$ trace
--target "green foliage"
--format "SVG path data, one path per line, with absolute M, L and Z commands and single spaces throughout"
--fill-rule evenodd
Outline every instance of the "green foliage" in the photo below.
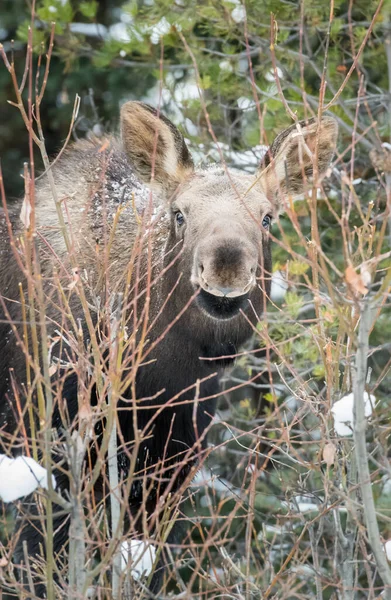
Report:
M 60 29 L 55 32 L 59 33 L 63 33 L 63 25 L 71 22 L 74 14 L 72 8 L 70 1 L 68 0 L 64 2 L 61 0 L 44 0 L 38 4 L 37 15 L 44 23 L 46 20 L 48 27 L 51 22 L 56 22 L 56 24 Z
M 91 0 L 93 1 L 84 1 L 80 3 L 78 9 L 84 17 L 88 18 L 89 19 L 93 19 L 96 15 L 98 8 L 98 2 L 95 0 Z

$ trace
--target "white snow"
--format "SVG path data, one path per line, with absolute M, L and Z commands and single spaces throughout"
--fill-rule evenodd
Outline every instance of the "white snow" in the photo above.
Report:
M 152 570 L 156 557 L 156 547 L 148 542 L 141 540 L 128 540 L 121 543 L 121 566 L 123 571 L 127 570 L 130 563 L 130 572 L 133 579 L 139 580 L 143 577 L 149 576 Z
M 208 495 L 202 495 L 199 501 L 201 507 L 206 508 L 213 506 L 213 503 L 211 499 Z
M 239 151 L 233 151 L 228 144 L 220 143 L 219 147 L 229 167 L 246 171 L 250 173 L 254 173 L 259 165 L 268 147 L 261 145 L 254 146 L 251 150 Z M 208 159 L 221 164 L 221 156 L 216 144 L 212 143 L 208 153 Z M 200 151 L 196 148 L 192 147 L 192 151 L 197 161 L 201 162 L 205 161 L 205 153 L 202 145 L 197 146 Z
M 212 566 L 209 570 L 209 576 L 210 580 L 218 584 L 220 586 L 222 581 L 223 582 L 226 576 L 226 573 L 224 569 L 219 567 L 213 566 L 213 569 Z
M 268 82 L 274 83 L 275 79 L 274 69 L 271 69 L 266 73 L 265 78 Z M 283 78 L 283 71 L 278 67 L 277 66 L 276 70 L 278 78 L 281 79 Z
M 353 392 L 351 392 L 333 404 L 331 411 L 334 419 L 334 428 L 337 434 L 341 436 L 349 436 L 353 435 L 353 416 L 354 396 Z M 364 400 L 365 406 L 364 411 L 366 417 L 370 417 L 376 402 L 376 399 L 374 395 L 370 395 L 366 392 L 364 392 Z
M 133 17 L 127 12 L 121 11 L 120 18 L 121 21 L 126 24 L 129 24 L 133 22 Z
M 153 86 L 141 100 L 155 106 L 161 106 L 165 113 L 169 115 L 171 120 L 177 125 L 183 125 L 184 119 L 182 109 L 188 100 L 199 99 L 200 95 L 200 91 L 194 78 L 190 78 L 185 81 L 178 82 L 175 73 L 168 73 L 166 77 L 166 83 L 167 87 L 160 91 L 160 82 Z M 167 88 L 175 88 L 172 90 Z
M 307 497 L 301 496 L 297 496 L 295 499 L 296 503 L 292 506 L 297 506 L 298 511 L 301 513 L 318 511 L 320 507 L 316 504 L 310 501 Z
M 0 499 L 4 502 L 11 502 L 32 493 L 39 487 L 48 489 L 47 471 L 32 458 L 24 456 L 20 456 L 16 458 L 10 458 L 0 453 Z M 56 485 L 56 481 L 52 474 L 52 484 L 54 489 Z
M 237 72 L 240 74 L 246 74 L 249 69 L 249 62 L 247 57 L 243 57 L 239 59 L 237 65 Z
M 232 485 L 228 481 L 221 477 L 218 477 L 206 468 L 201 468 L 197 473 L 191 484 L 191 487 L 200 488 L 204 488 L 206 487 L 212 490 L 220 496 L 229 496 L 234 489 Z
M 175 68 L 171 73 L 173 76 L 175 80 L 181 79 L 185 76 L 185 72 L 184 69 L 179 68 Z
M 96 586 L 91 586 L 87 589 L 86 594 L 86 599 L 89 600 L 96 600 L 97 596 L 97 590 Z
M 232 10 L 231 15 L 233 19 L 236 23 L 240 23 L 244 21 L 246 17 L 246 11 L 244 6 L 241 5 L 236 7 Z
M 224 71 L 231 72 L 233 72 L 233 66 L 230 60 L 224 60 L 219 63 L 219 68 Z
M 161 37 L 170 31 L 171 27 L 171 25 L 164 16 L 155 26 L 153 26 L 152 31 L 150 38 L 151 42 L 155 45 L 159 43 Z
M 188 118 L 185 119 L 185 124 L 187 131 L 190 134 L 188 135 L 197 136 L 198 134 L 198 129 L 196 125 Z
M 387 477 L 389 476 L 384 476 L 383 479 L 384 482 L 383 485 L 382 493 L 386 495 L 391 495 L 391 478 Z
M 23 202 L 19 217 L 21 221 L 26 229 L 29 228 L 30 224 L 30 217 L 32 210 L 32 209 L 29 197 L 27 193 L 26 192 Z
M 254 100 L 244 97 L 240 97 L 237 101 L 237 103 L 240 109 L 244 111 L 254 109 L 256 105 L 255 104 Z
M 391 539 L 389 540 L 387 540 L 384 545 L 384 548 L 388 561 L 391 561 Z
M 129 27 L 124 22 L 119 22 L 110 26 L 109 30 L 109 34 L 112 39 L 123 43 L 127 43 L 131 40 Z
M 73 33 L 85 35 L 85 36 L 106 38 L 108 33 L 107 29 L 104 25 L 97 23 L 79 23 L 75 22 L 69 24 L 70 31 Z
M 295 195 L 293 198 L 294 201 L 302 201 L 308 198 L 311 198 L 313 193 L 313 188 L 308 188 L 305 193 Z M 317 187 L 316 191 L 316 195 L 317 199 L 323 199 L 324 197 L 321 189 Z
M 303 513 L 308 512 L 318 511 L 318 505 L 314 504 L 316 503 L 305 502 L 301 502 L 297 504 L 299 512 Z
M 174 98 L 177 103 L 181 106 L 182 102 L 193 99 L 199 99 L 200 95 L 200 91 L 198 86 L 194 79 L 187 82 L 182 82 L 177 85 L 174 92 Z
M 279 303 L 283 301 L 285 297 L 288 287 L 288 283 L 284 277 L 281 271 L 277 270 L 272 274 L 271 288 L 270 297 L 273 302 Z

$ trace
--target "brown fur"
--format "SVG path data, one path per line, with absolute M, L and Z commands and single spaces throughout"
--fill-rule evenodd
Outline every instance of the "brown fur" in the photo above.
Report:
M 324 117 L 319 125 L 315 118 L 308 121 L 301 121 L 292 125 L 277 136 L 264 158 L 260 174 L 260 180 L 269 198 L 279 195 L 281 200 L 288 194 L 300 194 L 303 190 L 303 172 L 310 182 L 314 175 L 314 162 L 316 146 L 318 142 L 318 158 L 317 171 L 318 177 L 322 176 L 328 168 L 335 149 L 335 142 L 338 130 L 336 121 L 330 117 Z
M 63 299 L 58 290 L 58 278 L 69 298 L 74 319 L 80 319 L 87 339 L 88 335 L 74 280 L 76 264 L 92 303 L 99 297 L 103 308 L 114 293 L 125 290 L 130 266 L 134 269 L 130 284 L 138 291 L 137 314 L 142 314 L 147 293 L 150 297 L 149 323 L 156 321 L 145 342 L 147 347 L 162 338 L 148 356 L 148 361 L 139 367 L 136 375 L 137 427 L 145 430 L 147 437 L 139 450 L 140 476 L 133 481 L 129 501 L 132 512 L 143 502 L 143 478 L 162 461 L 168 470 L 160 487 L 154 486 L 146 503 L 152 512 L 159 496 L 169 483 L 176 490 L 186 478 L 200 451 L 199 443 L 214 413 L 221 370 L 249 337 L 262 313 L 270 287 L 271 263 L 269 236 L 262 226 L 265 216 L 278 214 L 284 199 L 281 195 L 303 191 L 302 173 L 312 174 L 312 163 L 304 151 L 299 153 L 300 136 L 295 126 L 280 135 L 271 147 L 270 160 L 262 172 L 254 176 L 216 166 L 197 172 L 181 134 L 170 121 L 145 104 L 132 102 L 124 105 L 121 111 L 122 142 L 114 138 L 76 143 L 52 170 L 72 248 L 70 256 L 62 237 L 49 183 L 45 177 L 36 188 L 36 222 L 40 259 L 46 297 L 49 337 L 54 338 L 58 329 L 65 334 L 73 331 L 73 320 L 61 310 Z M 15 449 L 20 432 L 10 371 L 21 397 L 25 397 L 25 359 L 4 314 L 0 315 L 0 333 L 3 343 L 0 353 L 0 424 L 15 437 Z M 5 223 L 0 223 L 0 293 L 14 323 L 21 323 L 18 281 L 24 281 L 10 249 Z M 78 409 L 78 384 L 75 372 L 62 369 L 53 376 L 53 391 L 56 405 L 52 424 L 59 430 L 74 427 Z M 123 393 L 118 409 L 122 441 L 119 450 L 119 468 L 125 480 L 129 466 L 127 454 L 134 446 L 134 410 L 131 385 Z M 306 144 L 313 153 L 315 140 L 319 136 L 319 170 L 321 176 L 329 164 L 335 143 L 336 125 L 330 118 L 323 121 L 319 131 L 314 123 L 301 126 Z M 39 538 L 27 523 L 18 545 L 16 561 L 23 557 L 22 542 L 27 540 L 30 556 L 38 551 Z M 136 307 L 134 293 L 126 298 L 128 310 L 127 330 L 133 331 Z M 173 474 L 185 451 L 191 454 L 173 482 Z M 152 288 L 146 291 L 147 265 L 152 264 Z M 69 349 L 53 350 L 68 360 L 77 358 Z M 67 530 L 64 524 L 54 546 L 60 548 Z M 60 489 L 68 488 L 67 477 L 58 473 Z M 124 356 L 124 373 L 132 364 L 132 356 Z M 22 235 L 15 211 L 15 236 Z M 166 406 L 151 423 L 157 405 Z M 198 398 L 195 416 L 193 404 L 178 403 Z M 96 389 L 91 388 L 91 403 L 97 402 Z M 143 184 L 152 182 L 153 197 Z M 198 296 L 182 311 L 196 291 Z M 114 229 L 113 222 L 119 208 L 120 214 Z M 139 251 L 132 254 L 136 242 Z

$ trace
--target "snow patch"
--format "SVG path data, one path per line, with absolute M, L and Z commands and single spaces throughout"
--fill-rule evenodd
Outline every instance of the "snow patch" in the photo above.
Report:
M 382 492 L 385 495 L 391 495 L 391 478 L 388 478 L 386 475 L 385 477 Z
M 214 492 L 221 496 L 226 496 L 230 494 L 234 488 L 232 486 L 228 481 L 221 477 L 218 477 L 208 470 L 203 468 L 198 471 L 191 484 L 191 487 L 208 488 Z
M 387 540 L 384 545 L 384 548 L 388 561 L 391 561 L 391 539 L 389 540 Z
M 241 23 L 241 22 L 245 21 L 246 15 L 246 11 L 244 6 L 240 5 L 234 8 L 231 13 L 232 19 L 237 23 Z
M 246 74 L 249 69 L 249 64 L 248 59 L 247 57 L 243 57 L 238 60 L 237 66 L 237 70 L 239 74 Z
M 354 396 L 353 392 L 351 392 L 333 404 L 331 411 L 334 419 L 334 429 L 339 436 L 353 436 L 353 418 Z M 374 395 L 370 395 L 366 392 L 364 392 L 364 412 L 366 417 L 370 417 L 372 415 L 373 409 L 376 403 L 376 399 Z
M 302 201 L 307 199 L 308 198 L 312 198 L 313 193 L 313 189 L 311 188 L 312 189 L 307 189 L 305 193 L 295 195 L 293 199 L 295 202 L 298 201 Z M 321 189 L 320 188 L 316 188 L 316 198 L 319 199 L 323 199 L 324 197 Z
M 207 495 L 203 495 L 200 499 L 199 502 L 201 507 L 205 508 L 212 507 L 213 505 L 211 498 Z
M 76 23 L 70 23 L 69 26 L 71 32 L 77 34 L 81 34 L 86 36 L 95 37 L 99 37 L 106 38 L 108 33 L 107 29 L 104 25 L 97 23 L 80 23 L 74 22 Z
M 120 21 L 126 24 L 129 24 L 133 22 L 133 17 L 127 12 L 122 11 L 120 15 Z
M 10 458 L 4 454 L 0 454 L 0 499 L 4 502 L 11 502 L 28 495 L 32 493 L 39 487 L 48 489 L 48 483 L 47 470 L 37 463 L 34 459 L 24 456 L 20 456 L 16 458 Z M 52 485 L 55 489 L 56 483 L 55 478 L 52 474 Z
M 256 105 L 254 101 L 254 100 L 244 97 L 240 97 L 237 101 L 238 106 L 242 111 L 250 110 L 254 109 Z
M 195 99 L 199 99 L 200 95 L 200 91 L 198 86 L 194 79 L 194 81 L 190 81 L 177 84 L 176 88 L 174 92 L 174 98 L 176 102 L 180 105 L 185 101 Z
M 228 60 L 224 60 L 220 62 L 219 65 L 220 70 L 229 72 L 233 72 L 233 67 L 230 61 Z
M 156 547 L 148 542 L 141 540 L 128 540 L 121 543 L 121 567 L 123 571 L 127 570 L 130 564 L 130 573 L 133 579 L 139 580 L 143 577 L 148 577 L 152 571 L 153 566 L 156 558 Z
M 285 297 L 288 287 L 288 283 L 284 277 L 281 271 L 277 270 L 272 274 L 271 288 L 270 297 L 273 302 L 279 303 L 283 301 Z
M 128 25 L 122 22 L 120 22 L 110 26 L 109 30 L 109 34 L 112 39 L 124 43 L 130 43 L 131 39 L 130 33 Z
M 297 496 L 295 499 L 295 505 L 300 513 L 312 512 L 317 511 L 319 510 L 319 506 L 316 504 L 312 502 L 307 498 L 302 496 Z
M 228 167 L 252 173 L 256 171 L 268 147 L 261 145 L 257 145 L 250 150 L 240 151 L 233 151 L 228 144 L 220 143 L 218 146 L 213 142 L 208 153 L 208 158 L 219 163 L 221 162 L 221 156 L 218 148 L 219 148 L 224 157 Z M 205 155 L 202 144 L 198 146 L 200 153 L 194 148 L 194 153 L 197 160 L 201 161 L 205 161 Z
M 266 73 L 265 78 L 267 81 L 272 83 L 275 82 L 275 78 L 274 69 L 271 69 Z M 283 78 L 283 71 L 278 67 L 277 66 L 276 70 L 278 78 L 281 79 Z
M 162 18 L 154 27 L 153 25 L 152 32 L 150 38 L 151 42 L 155 45 L 159 43 L 161 37 L 168 33 L 171 29 L 171 25 L 164 16 Z
M 198 129 L 194 123 L 188 118 L 187 119 L 186 117 L 185 122 L 186 129 L 189 134 L 189 135 L 196 136 L 198 135 Z

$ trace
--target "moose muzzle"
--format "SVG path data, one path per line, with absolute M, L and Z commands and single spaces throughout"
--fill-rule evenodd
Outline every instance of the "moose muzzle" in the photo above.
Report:
M 254 286 L 257 267 L 257 252 L 243 238 L 229 237 L 220 238 L 206 238 L 197 250 L 193 266 L 192 281 L 193 285 L 198 286 L 207 293 L 217 297 L 235 298 L 247 295 Z

